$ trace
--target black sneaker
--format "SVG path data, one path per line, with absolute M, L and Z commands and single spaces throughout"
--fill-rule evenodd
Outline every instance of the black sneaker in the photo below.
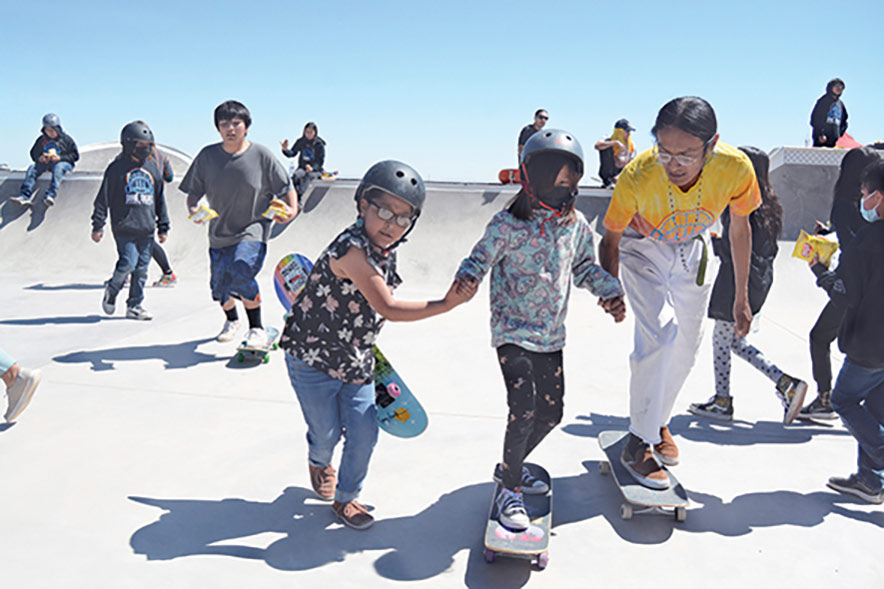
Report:
M 716 395 L 705 403 L 694 403 L 689 406 L 688 411 L 695 415 L 701 416 L 723 421 L 730 421 L 733 417 L 733 406 L 731 397 L 721 396 Z
M 801 380 L 791 376 L 783 374 L 776 386 L 776 394 L 783 404 L 784 408 L 784 414 L 783 423 L 786 425 L 792 423 L 802 407 L 807 388 L 807 383 Z
M 110 285 L 106 286 L 102 302 L 102 308 L 104 312 L 108 315 L 112 315 L 115 311 L 115 305 L 116 295 L 112 294 L 109 286 Z
M 833 420 L 838 419 L 838 415 L 834 410 L 830 402 L 831 391 L 825 391 L 819 393 L 816 399 L 798 413 L 798 417 L 802 419 L 812 419 Z
M 855 474 L 851 474 L 848 478 L 836 477 L 831 477 L 828 481 L 827 486 L 839 492 L 857 497 L 869 503 L 878 504 L 884 503 L 884 489 L 880 489 L 876 490 L 869 487 Z

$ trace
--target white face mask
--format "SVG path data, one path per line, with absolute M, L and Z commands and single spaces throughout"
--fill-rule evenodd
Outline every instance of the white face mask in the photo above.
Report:
M 866 209 L 865 205 L 865 201 L 873 197 L 875 193 L 871 193 L 867 198 L 861 199 L 859 204 L 860 212 L 862 216 L 867 222 L 872 223 L 880 219 L 877 210 L 877 206 L 870 209 Z

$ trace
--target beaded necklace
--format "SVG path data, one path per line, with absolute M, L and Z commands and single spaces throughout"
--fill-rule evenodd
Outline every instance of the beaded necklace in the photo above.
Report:
M 698 213 L 702 199 L 703 175 L 701 169 L 700 177 L 698 181 L 697 192 L 697 199 L 695 208 L 694 219 L 695 223 L 698 219 Z M 678 254 L 685 271 L 690 272 L 685 252 L 685 248 L 686 242 L 677 243 Z M 674 217 L 676 210 L 675 201 L 672 189 L 672 181 L 667 179 L 667 184 L 669 203 L 672 216 Z

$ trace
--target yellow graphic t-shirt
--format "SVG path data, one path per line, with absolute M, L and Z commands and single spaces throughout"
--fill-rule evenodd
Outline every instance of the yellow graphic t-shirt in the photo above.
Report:
M 663 242 L 676 243 L 688 240 L 701 233 L 715 222 L 728 205 L 732 215 L 747 216 L 761 204 L 761 195 L 751 162 L 743 152 L 719 141 L 707 161 L 697 182 L 686 193 L 671 183 L 656 156 L 656 148 L 645 150 L 625 167 L 618 180 L 604 220 L 605 229 L 620 232 L 631 226 L 647 237 Z

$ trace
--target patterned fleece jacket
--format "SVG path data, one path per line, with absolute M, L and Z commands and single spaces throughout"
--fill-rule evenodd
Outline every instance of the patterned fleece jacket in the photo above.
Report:
M 592 230 L 584 216 L 576 211 L 576 221 L 566 225 L 548 218 L 553 214 L 537 211 L 529 221 L 521 221 L 505 210 L 494 216 L 487 226 L 484 235 L 474 247 L 469 257 L 463 260 L 457 272 L 457 277 L 469 277 L 480 281 L 491 270 L 490 294 L 492 346 L 497 347 L 507 343 L 516 344 L 530 351 L 545 353 L 561 350 L 565 344 L 565 325 L 572 274 L 575 285 L 586 289 L 605 300 L 625 294 L 619 281 L 595 262 Z

